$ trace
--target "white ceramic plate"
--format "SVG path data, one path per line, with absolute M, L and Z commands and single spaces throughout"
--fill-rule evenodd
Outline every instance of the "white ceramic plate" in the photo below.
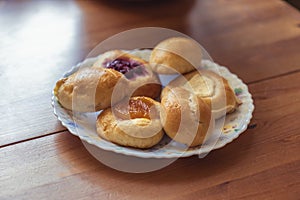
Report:
M 229 83 L 242 103 L 234 113 L 227 115 L 224 124 L 224 120 L 216 120 L 216 127 L 223 127 L 222 132 L 218 140 L 213 144 L 205 143 L 201 146 L 191 148 L 187 148 L 183 145 L 176 142 L 172 141 L 166 135 L 157 145 L 152 148 L 144 150 L 120 146 L 105 140 L 99 137 L 96 132 L 95 123 L 95 118 L 100 113 L 77 113 L 75 114 L 63 108 L 58 102 L 53 93 L 52 98 L 52 104 L 54 109 L 54 113 L 61 122 L 72 134 L 89 143 L 99 148 L 121 154 L 145 158 L 169 158 L 186 157 L 194 155 L 205 155 L 212 150 L 220 148 L 231 142 L 246 130 L 251 118 L 254 107 L 252 98 L 247 86 L 234 74 L 232 74 L 227 68 L 205 59 L 202 63 L 203 68 L 214 71 L 218 73 L 229 81 Z M 68 72 L 64 74 L 64 78 L 75 72 L 81 67 L 89 67 L 94 63 L 97 58 L 89 58 L 75 66 Z M 135 50 L 128 52 L 147 60 L 149 59 L 150 50 Z M 163 85 L 165 85 L 175 76 L 160 76 Z

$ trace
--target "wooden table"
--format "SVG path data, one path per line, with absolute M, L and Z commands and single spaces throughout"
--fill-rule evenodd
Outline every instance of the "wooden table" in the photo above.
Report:
M 140 3 L 114 3 L 107 1 L 53 1 L 49 0 L 35 1 L 1 1 L 0 6 L 0 156 L 0 199 L 234 199 L 299 199 L 300 195 L 300 67 L 300 12 L 281 0 L 198 0 L 157 1 Z M 226 66 L 248 84 L 256 106 L 250 128 L 237 139 L 223 148 L 214 151 L 202 160 L 196 156 L 180 159 L 162 170 L 143 174 L 132 174 L 115 171 L 100 163 L 89 154 L 79 139 L 68 132 L 55 117 L 51 105 L 51 91 L 56 80 L 73 65 L 82 60 L 94 46 L 111 35 L 135 27 L 154 26 L 170 28 L 185 33 L 200 42 L 209 52 L 216 62 Z

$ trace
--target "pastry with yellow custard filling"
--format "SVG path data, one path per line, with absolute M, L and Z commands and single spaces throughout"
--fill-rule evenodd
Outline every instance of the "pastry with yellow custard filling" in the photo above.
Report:
M 130 97 L 129 102 L 125 100 L 117 104 L 111 108 L 106 109 L 98 116 L 96 124 L 97 132 L 99 136 L 107 140 L 120 145 L 125 146 L 139 148 L 149 148 L 157 144 L 162 138 L 164 133 L 163 134 L 160 118 L 160 103 L 152 99 L 147 97 L 140 96 L 138 97 Z

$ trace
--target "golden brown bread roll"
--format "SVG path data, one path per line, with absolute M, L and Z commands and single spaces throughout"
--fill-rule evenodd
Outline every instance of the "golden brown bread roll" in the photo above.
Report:
M 151 54 L 149 62 L 155 72 L 162 74 L 167 74 L 186 73 L 194 70 L 201 65 L 202 55 L 202 51 L 200 45 L 195 41 L 191 39 L 182 37 L 173 37 L 175 38 L 170 38 L 163 41 L 158 44 L 154 49 Z
M 119 50 L 107 52 L 101 55 L 92 67 L 86 67 L 81 69 L 69 76 L 58 81 L 54 90 L 54 93 L 61 105 L 65 108 L 76 111 L 83 112 L 89 112 L 98 111 L 106 108 L 121 100 L 126 96 L 139 96 L 141 95 L 155 98 L 159 96 L 161 91 L 161 85 L 158 76 L 152 72 L 151 68 L 147 62 L 137 57 L 125 53 Z
M 167 135 L 176 141 L 185 144 L 189 146 L 196 146 L 202 144 L 207 136 L 209 136 L 214 125 L 214 120 L 211 116 L 211 110 L 209 106 L 203 101 L 195 95 L 189 91 L 179 87 L 173 87 L 175 88 L 164 89 L 161 101 L 161 119 L 163 127 Z
M 149 148 L 155 145 L 160 141 L 163 136 L 162 126 L 161 125 L 159 111 L 160 113 L 160 103 L 150 98 L 146 97 L 131 97 L 129 102 L 123 101 L 117 104 L 111 108 L 106 109 L 98 116 L 96 124 L 99 136 L 107 140 L 120 145 L 138 148 Z
M 112 93 L 116 84 L 124 86 L 124 92 L 120 92 L 115 96 L 115 100 L 122 100 L 125 96 L 125 89 L 127 84 L 125 79 L 122 74 L 116 71 L 111 69 L 99 68 L 90 68 L 86 67 L 88 68 L 83 68 L 68 77 L 62 79 L 57 82 L 54 91 L 55 95 L 62 106 L 67 109 L 82 112 L 91 112 L 100 110 L 109 107 L 111 104 L 112 98 L 111 100 Z
M 200 70 L 198 71 L 194 71 L 179 77 L 169 83 L 168 87 L 162 92 L 164 92 L 170 88 L 177 87 L 181 87 L 186 89 L 192 92 L 203 100 L 212 107 L 213 116 L 217 119 L 223 116 L 227 113 L 233 112 L 242 102 L 236 97 L 234 92 L 231 88 L 227 80 L 215 73 L 211 71 L 205 70 Z

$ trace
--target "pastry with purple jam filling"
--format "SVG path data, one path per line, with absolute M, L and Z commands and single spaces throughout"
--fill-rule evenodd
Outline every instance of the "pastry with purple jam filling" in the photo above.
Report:
M 145 96 L 155 98 L 159 96 L 161 91 L 161 84 L 157 75 L 152 72 L 147 62 L 139 58 L 123 52 L 119 50 L 109 51 L 99 56 L 99 57 L 92 67 L 85 67 L 78 70 L 78 71 L 67 77 L 63 78 L 57 82 L 54 91 L 54 93 L 61 105 L 66 109 L 81 112 L 92 112 L 101 110 L 109 107 L 125 98 L 127 96 Z
M 135 60 L 130 60 L 127 58 L 118 58 L 114 60 L 106 63 L 104 64 L 105 68 L 113 69 L 124 74 L 127 79 L 132 79 L 138 76 L 145 76 L 147 73 L 144 68 L 143 64 Z
M 100 56 L 93 66 L 93 68 L 105 68 L 114 70 L 120 73 L 124 76 L 128 83 L 128 87 L 126 88 L 128 96 L 146 96 L 151 98 L 155 98 L 159 97 L 161 90 L 161 84 L 159 79 L 157 75 L 151 69 L 150 65 L 144 60 L 140 58 L 120 50 L 113 50 L 105 53 Z

